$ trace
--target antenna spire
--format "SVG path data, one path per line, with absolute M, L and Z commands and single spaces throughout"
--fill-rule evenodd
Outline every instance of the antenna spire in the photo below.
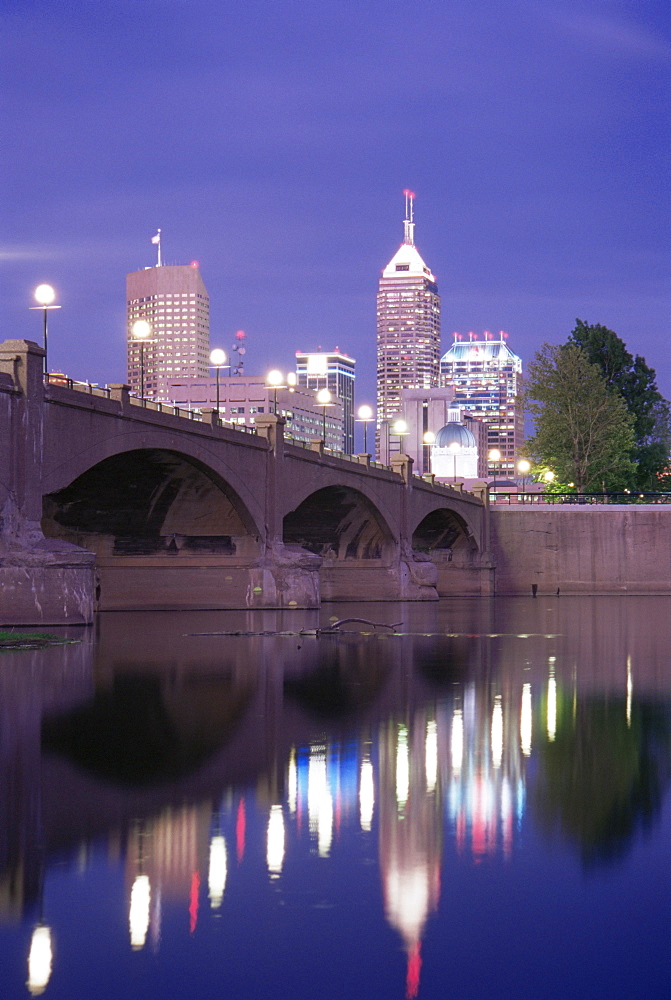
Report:
M 405 202 L 404 237 L 403 243 L 414 247 L 414 203 L 415 193 L 407 189 L 404 190 Z

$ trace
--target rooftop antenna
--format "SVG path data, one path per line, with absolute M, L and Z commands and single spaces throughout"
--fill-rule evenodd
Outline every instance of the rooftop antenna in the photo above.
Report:
M 153 237 L 151 242 L 157 246 L 157 267 L 162 267 L 161 252 L 161 229 L 159 228 L 156 235 Z
M 404 190 L 405 202 L 404 236 L 403 243 L 414 247 L 414 203 L 415 193 L 407 189 Z

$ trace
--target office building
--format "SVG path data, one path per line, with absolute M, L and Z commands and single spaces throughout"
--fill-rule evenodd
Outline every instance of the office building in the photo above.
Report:
M 524 439 L 524 426 L 522 392 L 523 380 L 521 359 L 512 352 L 506 342 L 507 335 L 501 331 L 497 338 L 486 332 L 482 341 L 471 334 L 465 340 L 456 335 L 453 343 L 440 361 L 440 380 L 443 387 L 453 387 L 455 402 L 487 426 L 488 453 L 495 449 L 500 452 L 500 460 L 488 462 L 487 476 L 506 475 L 514 479 L 517 459 Z
M 440 354 L 440 300 L 435 276 L 424 262 L 414 243 L 414 194 L 405 191 L 406 206 L 403 243 L 382 272 L 377 298 L 377 416 L 378 428 L 383 421 L 392 419 L 402 411 L 401 390 L 417 388 L 429 389 L 438 386 Z
M 336 347 L 333 352 L 321 353 L 312 353 L 296 352 L 296 372 L 298 385 L 315 393 L 325 388 L 342 402 L 344 417 L 344 451 L 348 454 L 354 453 L 354 406 L 355 360 L 342 352 Z
M 127 274 L 127 380 L 132 392 L 139 395 L 143 387 L 146 398 L 169 401 L 168 387 L 172 379 L 186 377 L 204 377 L 208 375 L 209 357 L 209 297 L 196 262 L 189 265 L 161 266 L 147 268 Z M 143 320 L 150 324 L 150 331 L 143 341 L 134 336 L 133 327 L 137 320 Z
M 430 471 L 430 448 L 425 436 L 435 434 L 446 424 L 454 394 L 452 388 L 433 388 L 431 389 L 402 389 L 400 393 L 400 402 L 399 413 L 392 419 L 381 421 L 379 429 L 379 460 L 384 464 L 389 465 L 395 453 L 402 452 L 413 458 L 413 472 L 420 475 Z M 397 416 L 405 422 L 406 430 L 400 435 L 394 432 L 394 427 Z
M 329 450 L 344 451 L 343 404 L 336 398 L 326 407 L 319 406 L 313 392 L 301 388 L 291 389 L 287 387 L 275 389 L 268 386 L 264 376 L 220 376 L 218 393 L 220 418 L 224 423 L 254 427 L 256 415 L 275 412 L 286 420 L 285 436 L 303 442 L 324 439 L 324 429 L 326 430 L 325 445 Z M 181 408 L 196 410 L 217 409 L 217 377 L 209 377 L 177 379 L 170 383 L 168 389 L 170 401 Z

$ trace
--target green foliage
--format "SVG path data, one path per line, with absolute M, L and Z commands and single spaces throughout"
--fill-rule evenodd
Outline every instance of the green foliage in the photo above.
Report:
M 634 447 L 633 421 L 620 395 L 609 388 L 598 366 L 591 363 L 586 352 L 574 343 L 562 347 L 545 344 L 528 367 L 527 408 L 534 418 L 535 434 L 527 443 L 527 452 L 539 463 L 553 470 L 558 484 L 573 483 L 577 492 L 617 491 L 623 489 L 632 481 L 636 468 L 630 457 Z
M 666 485 L 662 480 L 669 466 L 669 452 L 671 448 L 671 409 L 657 389 L 655 371 L 639 356 L 634 357 L 628 352 L 624 343 L 613 331 L 599 324 L 590 325 L 578 319 L 568 343 L 577 345 L 586 352 L 591 363 L 598 366 L 608 386 L 620 395 L 633 419 L 633 429 L 635 441 L 633 456 L 636 466 L 635 476 L 630 485 L 637 490 L 658 490 Z
M 557 830 L 579 849 L 582 859 L 588 864 L 618 856 L 630 845 L 639 826 L 648 822 L 659 811 L 667 772 L 660 762 L 664 760 L 669 733 L 668 720 L 646 705 L 636 703 L 628 720 L 625 702 L 614 698 L 579 697 L 575 702 L 575 693 L 559 689 L 557 700 L 557 725 L 555 737 L 540 741 L 538 778 L 532 799 L 534 808 L 541 823 L 547 830 Z

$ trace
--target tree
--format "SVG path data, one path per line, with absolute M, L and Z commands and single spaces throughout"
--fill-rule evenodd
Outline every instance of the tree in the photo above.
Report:
M 527 409 L 534 418 L 535 434 L 527 443 L 527 449 L 536 461 L 552 469 L 560 482 L 574 484 L 578 492 L 621 490 L 631 483 L 635 470 L 631 455 L 634 445 L 633 421 L 621 396 L 607 385 L 599 366 L 590 363 L 587 353 L 575 343 L 562 346 L 543 345 L 528 368 Z
M 659 489 L 660 478 L 668 468 L 671 443 L 671 412 L 668 402 L 662 397 L 657 388 L 655 371 L 646 364 L 645 359 L 639 356 L 634 357 L 628 352 L 624 343 L 613 331 L 599 324 L 590 325 L 578 319 L 568 343 L 578 345 L 586 352 L 591 363 L 598 366 L 607 384 L 620 395 L 633 419 L 635 445 L 632 457 L 636 464 L 636 472 L 632 486 L 639 490 Z

